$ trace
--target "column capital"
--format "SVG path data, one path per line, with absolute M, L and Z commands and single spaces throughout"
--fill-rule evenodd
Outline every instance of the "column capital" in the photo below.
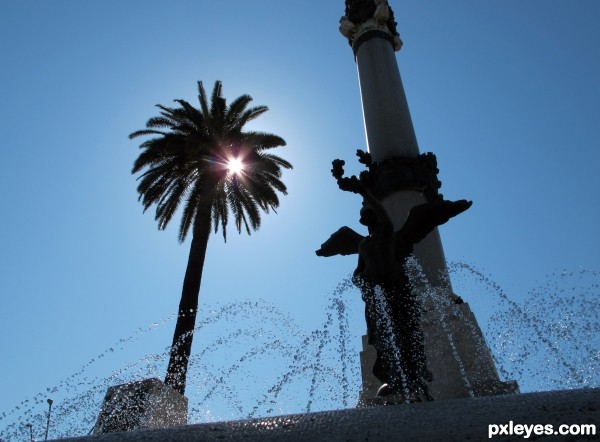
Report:
M 362 42 L 378 34 L 388 39 L 392 45 L 395 51 L 399 51 L 402 45 L 402 42 L 396 29 L 397 24 L 394 19 L 394 13 L 386 0 L 345 0 L 345 14 L 340 20 L 340 32 L 347 38 L 355 53 Z

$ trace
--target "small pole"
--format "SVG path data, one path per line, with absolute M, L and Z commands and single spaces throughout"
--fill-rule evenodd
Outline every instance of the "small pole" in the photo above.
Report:
M 50 423 L 51 415 L 51 411 L 53 400 L 49 398 L 48 397 L 47 401 L 49 405 L 48 415 L 47 419 L 47 423 L 45 435 L 45 440 L 46 442 L 48 438 L 48 434 Z
M 30 442 L 33 442 L 34 438 L 33 440 L 32 424 L 31 423 L 27 423 L 26 426 L 29 428 L 30 432 Z

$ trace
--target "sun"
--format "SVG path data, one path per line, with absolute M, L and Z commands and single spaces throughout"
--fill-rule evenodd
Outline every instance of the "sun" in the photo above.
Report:
M 227 169 L 231 175 L 235 175 L 241 173 L 244 169 L 244 164 L 241 158 L 232 158 L 228 161 L 227 165 Z

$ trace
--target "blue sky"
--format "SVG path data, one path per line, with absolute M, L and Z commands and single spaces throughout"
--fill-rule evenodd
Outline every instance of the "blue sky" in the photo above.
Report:
M 354 151 L 365 146 L 357 73 L 351 50 L 336 28 L 344 9 L 343 1 L 212 1 L 44 2 L 24 0 L 17 2 L 3 1 L 0 28 L 3 154 L 1 163 L 0 272 L 1 279 L 0 350 L 3 360 L 0 409 L 7 410 L 23 398 L 55 385 L 120 338 L 176 312 L 189 244 L 178 245 L 176 222 L 165 231 L 158 231 L 151 212 L 142 215 L 130 170 L 139 144 L 126 138 L 156 114 L 155 103 L 170 104 L 175 97 L 194 102 L 198 79 L 210 89 L 215 80 L 223 80 L 224 95 L 231 99 L 245 93 L 271 109 L 253 127 L 281 135 L 288 143 L 278 154 L 295 164 L 284 176 L 290 194 L 283 198 L 278 213 L 265 216 L 261 230 L 251 236 L 230 234 L 225 245 L 219 233 L 210 240 L 200 297 L 204 306 L 240 299 L 266 299 L 309 329 L 323 320 L 323 307 L 336 284 L 354 269 L 355 257 L 320 259 L 313 252 L 337 228 L 345 224 L 359 230 L 357 197 L 340 192 L 329 172 L 333 158 L 346 159 L 350 173 L 355 171 Z M 553 272 L 581 269 L 600 270 L 600 240 L 597 233 L 600 150 L 600 55 L 600 3 L 594 0 L 428 1 L 391 0 L 404 46 L 397 56 L 421 151 L 437 153 L 443 194 L 450 199 L 471 198 L 475 205 L 466 213 L 440 229 L 448 261 L 468 261 L 489 274 L 518 301 Z M 458 293 L 476 309 L 489 310 L 494 306 L 478 293 Z M 161 339 L 170 340 L 171 327 Z

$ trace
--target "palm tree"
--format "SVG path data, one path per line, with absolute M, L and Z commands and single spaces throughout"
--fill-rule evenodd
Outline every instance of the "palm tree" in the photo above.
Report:
M 202 82 L 198 82 L 200 108 L 194 107 L 184 100 L 174 100 L 179 105 L 173 109 L 159 104 L 160 115 L 149 119 L 145 129 L 133 133 L 128 137 L 152 136 L 140 145 L 142 152 L 134 163 L 132 174 L 144 171 L 139 177 L 138 193 L 145 211 L 156 203 L 155 217 L 160 230 L 165 229 L 177 210 L 181 207 L 181 217 L 178 241 L 183 242 L 191 229 L 192 237 L 188 261 L 165 381 L 167 385 L 184 394 L 188 364 L 192 345 L 203 268 L 208 240 L 212 229 L 216 233 L 220 225 L 225 240 L 229 214 L 233 216 L 238 233 L 244 227 L 248 234 L 259 228 L 261 221 L 261 210 L 267 213 L 280 205 L 277 193 L 287 194 L 286 186 L 280 181 L 282 168 L 291 169 L 292 165 L 284 159 L 269 153 L 269 149 L 285 145 L 285 141 L 275 134 L 244 130 L 244 125 L 269 110 L 266 106 L 248 107 L 252 99 L 249 95 L 241 95 L 228 106 L 222 95 L 222 83 L 216 81 L 209 104 Z

